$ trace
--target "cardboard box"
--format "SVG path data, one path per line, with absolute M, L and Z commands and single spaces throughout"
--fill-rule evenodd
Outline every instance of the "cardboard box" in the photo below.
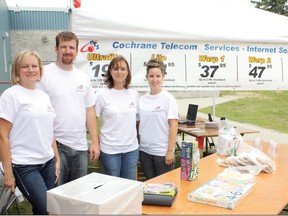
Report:
M 47 209 L 50 214 L 122 214 L 142 214 L 143 191 L 144 183 L 140 182 L 112 176 L 96 173 L 91 173 L 83 177 L 75 180 L 47 191 Z
M 199 173 L 198 162 L 199 164 L 200 156 L 198 146 L 198 142 L 196 141 L 184 141 L 182 142 L 181 153 L 181 179 L 188 180 L 190 181 L 193 180 L 197 178 Z
M 217 206 L 229 209 L 234 209 L 238 204 L 242 200 L 254 189 L 255 182 L 248 179 L 245 179 L 245 175 L 239 174 L 240 175 L 223 176 L 219 175 L 211 180 L 210 180 L 195 190 L 194 190 L 188 194 L 188 200 L 191 201 L 211 205 Z

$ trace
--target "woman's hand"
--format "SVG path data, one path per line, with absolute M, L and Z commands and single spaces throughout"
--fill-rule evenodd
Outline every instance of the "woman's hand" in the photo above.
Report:
M 98 160 L 100 155 L 100 149 L 99 144 L 95 143 L 96 144 L 92 143 L 90 147 L 90 160 L 95 161 L 93 160 Z
M 174 163 L 175 157 L 174 155 L 174 151 L 170 151 L 168 150 L 165 157 L 165 161 L 166 165 L 170 165 Z
M 55 182 L 54 183 L 56 184 L 59 178 L 60 174 L 60 160 L 59 159 L 55 161 Z
M 14 176 L 12 172 L 10 173 L 8 172 L 4 174 L 4 184 L 5 188 L 10 189 L 11 189 L 12 193 L 14 193 L 15 192 L 16 184 Z

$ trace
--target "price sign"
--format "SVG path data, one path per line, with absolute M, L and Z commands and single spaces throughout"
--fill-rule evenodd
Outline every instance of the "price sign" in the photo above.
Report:
M 133 70 L 132 77 L 133 83 L 133 87 L 142 89 L 146 86 L 148 90 L 149 87 L 146 78 L 146 68 L 147 62 L 151 59 L 156 59 L 154 58 L 160 59 L 164 62 L 165 68 L 165 75 L 162 87 L 169 89 L 185 89 L 186 87 L 185 82 L 185 78 L 184 74 L 185 68 L 184 60 L 181 56 L 173 54 L 167 54 L 163 52 L 157 52 L 151 53 L 145 53 L 138 55 L 132 55 L 132 72 Z M 147 84 L 143 86 L 143 81 Z
M 282 76 L 283 70 L 281 62 L 281 58 L 280 58 L 275 55 L 268 55 L 244 55 L 239 58 L 239 70 L 241 73 L 239 76 L 239 81 L 245 85 L 254 86 L 255 89 L 260 88 L 264 88 L 268 90 L 271 89 L 275 89 L 275 85 L 281 85 L 283 82 Z
M 288 75 L 286 75 L 288 70 L 288 48 L 286 44 L 279 45 L 269 44 L 221 43 L 191 43 L 160 41 L 133 41 L 103 40 L 99 41 L 95 40 L 80 40 L 79 49 L 80 51 L 76 60 L 76 66 L 80 69 L 86 72 L 90 76 L 93 86 L 96 91 L 104 86 L 104 77 L 110 62 L 116 55 L 123 55 L 129 63 L 132 75 L 131 87 L 140 90 L 148 90 L 149 88 L 146 78 L 146 65 L 149 59 L 159 58 L 163 60 L 166 70 L 166 74 L 163 83 L 163 87 L 168 90 L 209 90 L 213 89 L 224 90 L 263 90 L 288 89 Z
M 188 75 L 187 82 L 193 84 L 188 87 L 197 88 L 208 89 L 221 88 L 225 88 L 226 83 L 229 83 L 229 85 L 236 80 L 236 74 L 230 72 L 235 68 L 236 60 L 232 55 L 189 55 L 187 62 L 187 73 Z
M 282 72 L 283 76 L 282 76 L 283 78 L 283 87 L 281 88 L 286 89 L 288 89 L 288 73 L 287 75 L 288 69 L 288 57 L 287 55 L 282 57 L 281 58 L 281 62 L 283 70 L 283 74 Z
M 100 88 L 104 86 L 104 81 L 105 75 L 108 70 L 109 62 L 90 62 L 89 66 L 90 66 L 91 73 L 89 74 L 93 77 L 91 77 L 91 81 L 93 88 Z
M 183 55 L 178 55 L 174 53 L 168 53 L 170 54 L 166 54 L 167 58 L 164 62 L 166 69 L 166 73 L 163 84 L 163 87 L 167 89 L 183 90 L 186 89 L 185 74 L 185 60 L 183 57 Z

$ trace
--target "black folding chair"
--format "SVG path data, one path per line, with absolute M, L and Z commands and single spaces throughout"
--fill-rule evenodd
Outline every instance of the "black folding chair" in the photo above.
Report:
M 10 189 L 5 188 L 4 183 L 4 173 L 2 165 L 2 162 L 0 162 L 0 186 L 1 184 L 0 193 L 0 214 L 3 215 L 8 215 L 8 211 L 12 204 L 13 204 L 13 202 L 16 207 L 18 213 L 20 216 L 20 211 L 18 207 L 17 200 L 17 198 L 14 193 L 12 193 Z

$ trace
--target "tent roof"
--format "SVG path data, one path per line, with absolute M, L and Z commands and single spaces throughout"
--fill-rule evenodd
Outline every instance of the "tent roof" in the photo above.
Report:
M 17 10 L 15 11 L 26 10 L 33 11 L 33 10 L 37 11 L 41 11 L 46 10 L 44 11 L 50 10 L 48 11 L 53 10 L 53 11 L 58 10 L 56 11 L 60 10 L 64 11 L 70 8 L 72 3 L 71 0 L 5 0 L 7 6 L 9 10 Z
M 146 0 L 142 2 L 131 0 L 119 0 L 103 1 L 86 0 L 82 2 L 81 8 L 73 9 L 71 28 L 81 38 L 113 39 L 132 40 L 179 40 L 187 42 L 194 41 L 219 41 L 242 42 L 283 43 L 288 42 L 288 17 L 257 9 L 243 0 L 180 0 L 176 2 L 173 0 Z M 95 29 L 90 27 L 95 25 Z

